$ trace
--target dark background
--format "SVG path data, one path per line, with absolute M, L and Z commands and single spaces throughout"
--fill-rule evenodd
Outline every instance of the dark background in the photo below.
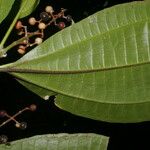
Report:
M 150 150 L 150 142 L 149 138 L 150 132 L 150 122 L 136 123 L 124 124 L 114 123 L 110 123 L 92 120 L 74 115 L 59 109 L 54 104 L 54 97 L 52 97 L 47 101 L 43 100 L 33 93 L 28 90 L 17 82 L 13 77 L 9 75 L 4 73 L 0 73 L 0 109 L 6 110 L 9 114 L 13 114 L 25 107 L 33 103 L 37 105 L 38 108 L 36 112 L 26 112 L 16 118 L 20 121 L 26 121 L 28 124 L 28 128 L 25 130 L 20 130 L 15 127 L 13 122 L 10 123 L 1 128 L 0 129 L 0 135 L 4 134 L 8 136 L 9 141 L 29 137 L 35 135 L 54 133 L 95 133 L 105 135 L 110 137 L 109 145 L 108 146 L 108 150 Z M 77 22 L 90 15 L 98 11 L 110 6 L 131 1 L 127 0 L 113 1 L 107 0 L 57 0 L 45 1 L 41 0 L 40 4 L 31 16 L 38 17 L 40 12 L 44 11 L 46 5 L 52 5 L 57 12 L 60 8 L 64 8 L 69 9 L 67 13 L 71 15 L 76 23 Z M 8 52 L 8 57 L 4 59 L 0 59 L 0 64 L 11 62 L 21 57 L 16 53 L 16 48 Z M 11 12 L 6 20 L 2 24 L 0 30 L 1 34 L 0 38 L 2 39 L 3 36 L 8 27 L 12 17 L 16 12 Z M 8 44 L 15 40 L 17 36 L 15 29 L 11 35 L 7 43 Z M 53 27 L 45 32 L 47 37 L 59 30 Z M 23 23 L 27 23 L 27 18 L 23 19 Z M 4 119 L 0 119 L 1 123 Z

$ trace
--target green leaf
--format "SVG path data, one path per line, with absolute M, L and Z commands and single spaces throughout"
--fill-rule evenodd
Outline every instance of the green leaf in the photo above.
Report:
M 107 150 L 108 141 L 108 137 L 103 136 L 94 134 L 58 134 L 54 135 L 48 135 L 36 136 L 29 138 L 16 141 L 9 143 L 12 145 L 8 146 L 4 144 L 2 145 L 0 145 L 0 150 L 7 150 L 5 149 L 14 150 L 34 150 L 32 149 L 41 150 L 81 150 Z
M 102 120 L 110 122 L 137 122 L 150 120 L 150 113 L 148 113 L 150 109 L 150 79 L 149 81 L 150 73 L 150 10 L 148 5 L 144 2 L 133 2 L 112 7 L 99 12 L 68 28 L 67 28 L 51 37 L 42 44 L 27 54 L 17 62 L 3 67 L 5 67 L 1 69 L 9 72 L 18 78 L 19 78 L 48 90 L 52 91 L 61 96 L 56 101 L 60 107 L 73 113 L 98 120 Z M 74 102 L 75 103 L 80 106 L 75 110 Z
M 26 82 L 22 80 L 20 80 L 18 79 L 17 81 L 27 88 L 29 90 L 38 95 L 42 98 L 46 100 L 49 100 L 47 99 L 51 96 L 53 96 L 57 94 L 53 92 L 49 90 L 48 90 L 36 85 Z
M 36 8 L 40 1 L 41 0 L 22 0 L 20 8 L 21 8 L 20 15 L 19 13 L 19 18 L 22 18 L 27 16 L 32 13 L 35 8 Z
M 0 23 L 5 19 L 11 9 L 13 4 L 15 0 L 0 0 Z
M 70 112 L 77 115 L 82 116 L 93 119 L 98 120 L 113 122 L 119 122 L 123 123 L 132 122 L 139 122 L 144 121 L 149 119 L 146 118 L 149 118 L 150 104 L 149 102 L 133 104 L 118 104 L 108 103 L 110 104 L 104 103 L 99 103 L 92 101 L 88 101 L 81 99 L 79 99 L 61 95 L 58 95 L 55 102 L 58 107 L 62 109 Z M 143 109 L 144 107 L 144 111 Z

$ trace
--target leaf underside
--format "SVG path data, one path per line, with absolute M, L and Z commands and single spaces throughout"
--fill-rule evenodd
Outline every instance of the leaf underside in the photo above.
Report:
M 137 122 L 150 120 L 150 79 L 149 81 L 150 73 L 150 12 L 149 5 L 144 2 L 135 2 L 118 5 L 101 11 L 57 33 L 53 36 L 27 54 L 15 63 L 2 67 L 2 69 L 9 72 L 18 78 L 35 85 L 41 88 L 57 93 L 56 101 L 56 105 L 72 113 L 93 119 L 111 122 Z
M 38 94 L 40 97 L 46 100 L 49 100 L 47 99 L 51 96 L 55 96 L 57 94 L 47 89 L 45 89 L 36 85 L 32 84 L 28 82 L 26 82 L 22 80 L 19 80 L 18 78 L 18 82 L 22 84 L 22 85 L 26 87 L 31 91 L 34 93 Z
M 24 139 L 16 141 L 9 143 L 12 145 L 8 146 L 3 144 L 4 145 L 0 145 L 0 150 L 8 150 L 6 149 L 13 150 L 35 150 L 33 149 L 40 150 L 80 150 L 107 150 L 108 141 L 108 137 L 103 136 L 94 134 L 57 134 L 55 135 L 48 135 L 36 136 L 29 138 Z

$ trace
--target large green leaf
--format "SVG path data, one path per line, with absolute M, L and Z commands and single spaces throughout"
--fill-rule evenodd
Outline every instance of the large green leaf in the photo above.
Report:
M 56 34 L 37 47 L 15 63 L 2 67 L 2 70 L 10 72 L 17 77 L 45 89 L 58 93 L 58 97 L 56 101 L 57 104 L 64 109 L 76 114 L 95 119 L 114 122 L 136 122 L 150 120 L 150 82 L 149 78 L 150 74 L 150 24 L 150 12 L 149 5 L 144 2 L 135 2 L 131 3 L 125 4 L 115 6 L 97 13 L 70 27 Z M 74 110 L 77 105 L 78 109 Z
M 13 4 L 15 0 L 0 0 L 0 23 L 5 19 L 11 9 Z
M 9 143 L 12 145 L 8 146 L 3 144 L 4 145 L 0 145 L 0 150 L 8 150 L 6 149 L 13 150 L 53 150 L 107 150 L 108 141 L 108 137 L 98 135 L 94 134 L 57 134 L 55 135 L 48 135 L 36 136 L 29 138 L 16 141 Z

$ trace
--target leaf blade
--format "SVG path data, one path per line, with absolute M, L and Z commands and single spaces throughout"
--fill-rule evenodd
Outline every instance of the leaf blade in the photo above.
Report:
M 111 9 L 107 9 L 103 12 L 97 13 L 80 22 L 58 33 L 53 36 L 48 40 L 41 45 L 40 48 L 35 48 L 34 52 L 29 53 L 16 63 L 18 69 L 20 64 L 22 68 L 29 70 L 29 69 L 42 71 L 46 70 L 55 71 L 65 71 L 63 72 L 72 71 L 79 71 L 84 72 L 84 70 L 92 70 L 92 71 L 110 68 L 115 68 L 129 66 L 138 64 L 143 63 L 149 63 L 149 33 L 148 31 L 150 27 L 149 25 L 150 19 L 147 18 L 150 16 L 150 11 L 145 3 L 137 3 L 125 4 L 120 7 L 117 6 Z M 124 21 L 124 18 L 121 20 L 115 20 L 114 24 L 104 28 L 103 26 L 108 26 L 105 20 L 107 19 L 112 22 L 111 17 L 114 18 L 116 14 L 115 13 L 119 14 L 119 10 L 120 10 L 123 9 L 124 14 L 120 14 L 125 16 L 128 11 L 133 13 L 127 15 L 129 18 Z M 141 21 L 141 16 L 139 16 L 138 10 L 142 10 L 143 17 Z M 145 40 L 146 43 L 140 43 L 142 36 Z M 32 61 L 32 66 L 28 66 L 27 61 Z M 140 42 L 139 48 L 138 50 L 135 44 Z M 113 9 L 115 15 L 111 16 L 111 14 Z M 140 58 L 137 58 L 137 53 L 140 53 Z M 68 60 L 69 58 L 72 62 L 71 61 L 68 67 Z M 45 51 L 43 49 L 47 47 L 50 49 Z M 143 54 L 139 51 L 145 49 Z M 135 19 L 131 21 L 133 17 L 138 19 L 138 21 Z M 126 45 L 125 40 L 129 41 Z M 117 22 L 120 22 L 119 28 Z M 127 57 L 129 59 L 127 63 L 126 61 Z M 99 58 L 94 62 L 95 58 Z M 146 9 L 146 12 L 143 12 L 143 10 Z M 112 51 L 116 47 L 115 51 L 117 52 Z M 117 62 L 115 59 L 118 59 L 118 65 Z M 43 61 L 43 64 L 40 64 L 41 61 Z M 122 16 L 118 16 L 119 19 Z M 134 28 L 130 27 L 134 25 Z M 124 44 L 124 47 L 120 46 Z M 49 58 L 52 61 L 48 61 Z M 38 67 L 36 64 L 39 63 Z M 90 33 L 93 31 L 95 33 Z M 129 52 L 126 52 L 127 49 Z M 132 53 L 130 51 L 131 49 Z
M 6 0 L 1 0 L 0 3 L 0 23 L 5 19 L 11 9 L 13 4 L 15 0 L 8 1 Z
M 42 98 L 46 100 L 51 96 L 55 96 L 56 94 L 56 93 L 47 89 L 41 87 L 37 85 L 26 82 L 22 80 L 17 79 L 18 82 L 24 86 L 29 90 L 36 94 Z
M 150 104 L 149 102 L 133 104 L 119 104 L 107 103 L 109 104 L 103 103 L 97 103 L 92 101 L 88 101 L 81 99 L 74 98 L 62 95 L 61 96 L 60 94 L 56 96 L 55 103 L 58 107 L 73 114 L 84 117 L 96 120 L 99 120 L 114 123 L 129 123 L 142 122 L 146 120 L 150 120 L 149 112 Z M 144 107 L 144 111 L 143 109 Z
M 75 149 L 78 150 L 83 150 L 87 149 L 92 150 L 105 150 L 107 149 L 108 141 L 108 137 L 98 135 L 94 134 L 58 134 L 56 135 L 48 135 L 36 136 L 29 138 L 12 142 L 10 146 L 9 147 L 10 150 L 16 149 L 17 150 L 34 150 L 32 149 L 43 150 L 47 149 L 50 150 L 62 150 L 66 149 L 71 150 Z M 8 149 L 6 145 L 0 145 L 0 150 Z
M 137 122 L 149 120 L 150 116 L 148 112 L 150 108 L 149 91 L 149 74 L 146 66 L 145 71 L 145 75 L 144 73 L 145 78 L 144 82 L 148 86 L 143 85 L 143 79 L 144 78 L 140 79 L 142 74 L 138 71 L 144 68 L 133 71 L 129 69 L 124 73 L 125 71 L 119 71 L 118 76 L 115 76 L 116 72 L 110 74 L 109 72 L 103 74 L 98 72 L 94 75 L 93 73 L 87 74 L 80 74 L 80 76 L 77 74 L 61 76 L 63 75 L 47 75 L 49 74 L 44 75 L 22 74 L 21 75 L 16 73 L 14 74 L 17 78 L 21 78 L 30 82 L 37 84 L 40 80 L 40 86 L 44 88 L 55 92 L 63 95 L 70 96 L 75 101 L 74 99 L 79 99 L 81 107 L 77 106 L 82 110 L 75 109 L 80 112 L 74 112 L 74 109 L 72 109 L 73 104 L 71 105 L 68 99 L 68 106 L 65 102 L 65 97 L 63 103 L 69 107 L 67 109 L 64 105 L 64 109 L 76 114 L 81 114 L 79 113 L 89 108 L 88 106 L 82 107 L 85 103 L 89 104 L 90 109 L 94 104 L 97 108 L 98 113 L 94 113 L 94 115 L 92 118 L 92 111 L 88 111 L 82 116 L 86 117 L 91 116 L 92 119 L 104 120 L 109 122 Z M 127 75 L 125 83 L 123 79 L 126 73 Z M 129 78 L 134 75 L 137 78 Z M 105 108 L 103 113 L 102 105 Z M 103 116 L 107 116 L 105 120 Z M 123 110 L 127 113 L 122 113 Z M 107 115 L 106 115 L 106 110 L 108 111 Z M 118 111 L 118 114 L 114 112 Z M 142 84 L 139 86 L 140 82 Z M 137 112 L 137 115 L 134 114 Z M 123 86 L 124 84 L 127 86 Z
M 32 11 L 36 8 L 40 1 L 41 0 L 29 0 L 31 1 L 26 0 L 22 0 L 20 8 L 21 8 L 20 15 L 19 13 L 19 18 L 23 18 L 27 16 L 32 13 Z

